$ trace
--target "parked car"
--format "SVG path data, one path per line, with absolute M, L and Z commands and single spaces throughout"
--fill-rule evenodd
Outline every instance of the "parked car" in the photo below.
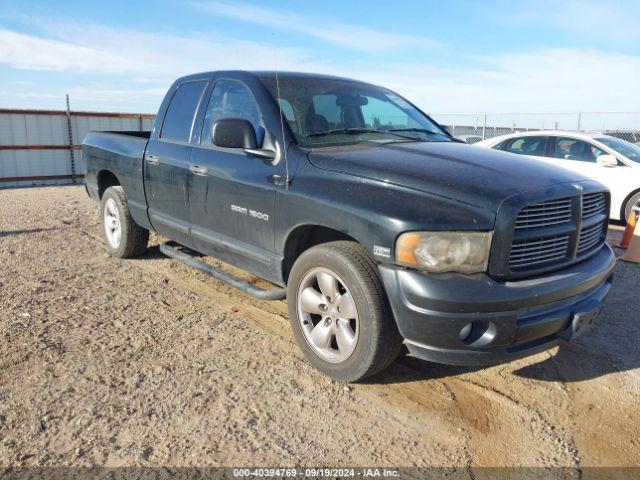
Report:
M 290 323 L 296 341 L 311 365 L 339 381 L 357 381 L 382 370 L 397 357 L 403 341 L 414 356 L 445 364 L 482 365 L 506 361 L 543 351 L 583 332 L 593 322 L 609 289 L 616 258 L 605 242 L 610 198 L 605 186 L 582 175 L 516 155 L 473 147 L 458 141 L 407 100 L 385 88 L 341 78 L 309 74 L 229 71 L 204 73 L 180 78 L 169 88 L 150 133 L 89 133 L 82 144 L 87 165 L 86 186 L 89 195 L 100 203 L 100 222 L 107 249 L 113 256 L 125 258 L 144 253 L 151 229 L 174 242 L 160 246 L 162 252 L 262 299 L 287 299 Z M 271 289 L 260 289 L 198 259 L 192 250 L 218 258 L 275 284 Z
M 476 145 L 528 156 L 574 171 L 601 182 L 611 190 L 610 217 L 615 220 L 627 220 L 634 205 L 640 205 L 640 147 L 622 139 L 598 133 L 581 133 L 566 131 L 527 131 L 496 137 L 477 143 Z

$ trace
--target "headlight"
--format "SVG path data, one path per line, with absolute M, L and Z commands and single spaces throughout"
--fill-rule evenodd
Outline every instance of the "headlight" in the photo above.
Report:
M 398 264 L 431 272 L 450 272 L 471 273 L 484 272 L 487 268 L 492 237 L 492 232 L 411 232 L 400 235 L 396 244 L 396 260 Z

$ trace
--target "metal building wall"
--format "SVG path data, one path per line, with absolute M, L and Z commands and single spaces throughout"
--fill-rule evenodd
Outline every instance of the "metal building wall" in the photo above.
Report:
M 88 131 L 152 130 L 154 116 L 149 114 L 136 114 L 89 112 L 46 111 L 38 110 L 14 110 L 0 109 L 0 188 L 22 186 L 79 183 L 85 171 L 85 165 L 82 158 L 81 143 Z

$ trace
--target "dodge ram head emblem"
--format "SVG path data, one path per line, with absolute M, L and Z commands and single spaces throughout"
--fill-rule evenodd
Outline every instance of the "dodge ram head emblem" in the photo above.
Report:
M 584 189 L 582 185 L 578 184 L 572 184 L 572 186 L 576 188 L 578 191 L 582 192 Z

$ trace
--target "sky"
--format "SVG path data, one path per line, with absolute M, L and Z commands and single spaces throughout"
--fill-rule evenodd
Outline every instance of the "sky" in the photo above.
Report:
M 637 0 L 616 2 L 583 0 L 551 1 L 398 1 L 324 0 L 320 2 L 198 0 L 176 1 L 57 1 L 0 0 L 0 108 L 63 108 L 67 92 L 73 109 L 155 113 L 168 86 L 179 76 L 200 71 L 228 69 L 288 70 L 334 74 L 364 80 L 391 88 L 430 113 L 457 112 L 531 112 L 640 111 L 640 4 Z

